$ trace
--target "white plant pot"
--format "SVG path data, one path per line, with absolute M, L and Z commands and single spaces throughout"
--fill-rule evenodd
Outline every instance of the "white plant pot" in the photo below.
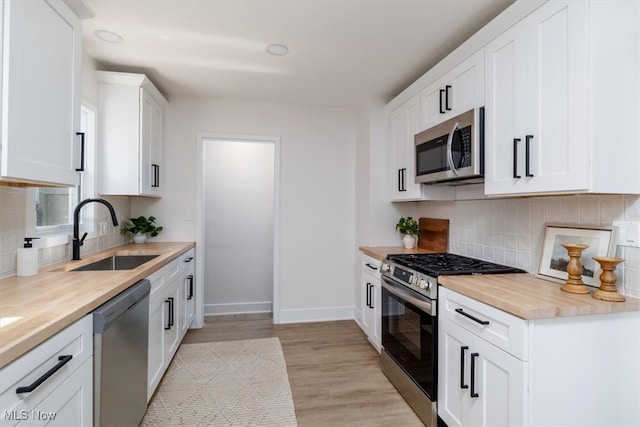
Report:
M 403 238 L 403 246 L 408 249 L 412 249 L 415 247 L 416 243 L 416 237 L 411 235 L 406 234 Z
M 145 243 L 147 239 L 147 237 L 145 234 L 139 233 L 137 235 L 136 233 L 133 237 L 134 242 L 138 244 Z

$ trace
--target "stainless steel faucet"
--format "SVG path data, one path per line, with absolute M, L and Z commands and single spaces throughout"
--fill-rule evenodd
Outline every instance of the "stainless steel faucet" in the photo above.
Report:
M 92 202 L 96 202 L 104 204 L 109 210 L 111 215 L 112 221 L 114 226 L 118 226 L 118 223 L 115 211 L 112 205 L 106 200 L 97 198 L 98 199 L 86 199 L 80 202 L 76 207 L 74 211 L 73 236 L 73 253 L 72 260 L 80 260 L 80 248 L 83 244 L 85 238 L 87 235 L 86 231 L 81 238 L 79 238 L 79 229 L 80 211 L 83 206 Z

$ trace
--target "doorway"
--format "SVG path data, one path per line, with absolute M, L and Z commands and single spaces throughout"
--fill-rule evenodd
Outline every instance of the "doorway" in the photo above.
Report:
M 277 271 L 278 163 L 279 139 L 271 137 L 208 135 L 201 135 L 201 198 L 198 247 L 202 250 L 198 255 L 200 275 L 203 286 L 203 315 L 239 314 L 248 313 L 273 313 L 275 322 L 277 315 Z

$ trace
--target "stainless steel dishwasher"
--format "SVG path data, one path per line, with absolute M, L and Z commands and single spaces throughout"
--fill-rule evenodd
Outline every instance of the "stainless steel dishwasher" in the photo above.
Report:
M 148 327 L 150 282 L 146 278 L 127 289 L 93 311 L 94 327 L 94 427 L 119 426 L 138 426 L 146 411 L 147 406 Z

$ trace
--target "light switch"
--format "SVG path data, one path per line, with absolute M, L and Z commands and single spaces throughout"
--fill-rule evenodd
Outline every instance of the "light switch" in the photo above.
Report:
M 622 246 L 633 247 L 640 247 L 640 222 L 634 221 L 614 221 L 613 225 L 617 227 L 618 231 L 618 245 Z

